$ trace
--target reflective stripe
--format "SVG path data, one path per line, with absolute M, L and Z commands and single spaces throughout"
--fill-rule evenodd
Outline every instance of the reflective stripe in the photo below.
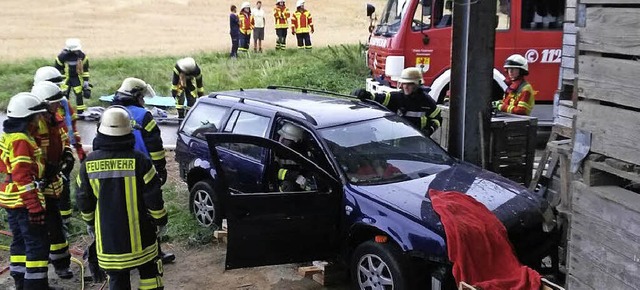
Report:
M 152 160 L 155 160 L 153 161 L 164 159 L 166 155 L 165 150 L 160 150 L 162 151 L 150 152 L 149 151 Z
M 82 219 L 87 222 L 89 222 L 94 221 L 95 217 L 95 212 L 87 213 L 82 212 L 81 215 Z
M 515 106 L 511 105 L 509 105 L 507 109 L 507 113 L 512 113 L 512 111 Z
M 118 170 L 114 171 L 98 172 L 88 173 L 88 177 L 91 179 L 100 179 L 117 178 L 121 178 L 126 177 L 135 176 L 135 171 L 129 170 Z
M 55 261 L 63 259 L 70 257 L 70 253 L 68 251 L 64 251 L 66 252 L 58 254 L 51 253 L 49 254 L 49 258 L 51 261 Z
M 150 215 L 155 219 L 159 219 L 163 217 L 167 214 L 167 212 L 165 208 L 160 209 L 162 210 L 149 210 Z
M 26 261 L 26 266 L 28 269 L 31 268 L 38 268 L 47 267 L 48 265 L 48 261 L 46 260 L 44 261 Z
M 17 265 L 11 265 L 9 266 L 10 272 L 18 273 L 22 273 L 22 274 L 26 273 L 26 268 L 25 266 Z
M 63 243 L 55 244 L 51 244 L 50 247 L 50 251 L 55 251 L 63 249 L 67 247 L 68 247 L 68 242 L 66 241 Z
M 140 279 L 139 289 L 143 290 L 146 289 L 154 289 L 158 288 L 162 286 L 162 278 L 160 277 L 156 277 L 158 278 Z
M 153 179 L 153 178 L 156 174 L 157 173 L 155 168 L 156 167 L 152 166 L 149 171 L 145 174 L 143 178 L 146 185 L 147 184 Z
M 531 108 L 528 103 L 527 103 L 523 101 L 519 101 L 518 103 L 518 107 L 519 106 L 526 108 L 527 110 L 531 110 Z
M 427 126 L 428 118 L 426 116 L 422 116 L 420 119 L 420 129 L 422 129 L 426 127 Z
M 437 108 L 429 115 L 429 118 L 434 118 L 438 116 L 441 112 L 441 109 L 439 107 L 435 107 Z
M 142 252 L 126 254 L 110 254 L 102 253 L 102 251 L 98 251 L 98 255 L 99 263 L 100 267 L 107 269 L 125 269 L 139 266 L 152 260 L 157 257 L 158 253 L 158 247 L 156 241 L 155 243 L 144 249 Z
M 125 185 L 125 195 L 129 228 L 129 232 L 131 245 L 131 249 L 132 253 L 136 253 L 142 251 L 141 233 L 139 227 L 139 221 L 137 201 L 137 190 L 135 177 L 124 177 Z
M 24 276 L 24 279 L 29 280 L 34 280 L 47 279 L 48 277 L 47 272 L 26 272 Z
M 389 102 L 390 102 L 391 96 L 390 92 L 386 92 L 385 95 L 385 99 L 383 101 L 382 105 L 384 106 L 388 106 Z
M 287 172 L 287 169 L 279 169 L 278 174 L 278 180 L 284 180 L 285 177 Z
M 157 125 L 156 121 L 155 120 L 151 120 L 151 121 L 147 123 L 147 124 L 144 128 L 146 131 L 151 132 Z
M 10 262 L 13 263 L 25 263 L 26 261 L 26 255 L 11 255 L 10 258 Z
M 432 119 L 434 120 L 430 120 L 437 126 L 435 127 L 440 127 L 441 125 L 439 120 L 435 119 Z
M 425 112 L 411 111 L 406 111 L 404 114 L 404 116 L 408 117 L 412 117 L 419 118 L 426 116 L 426 114 Z
M 73 211 L 74 210 L 71 209 L 67 210 L 60 210 L 61 217 L 62 216 L 68 216 L 72 215 Z

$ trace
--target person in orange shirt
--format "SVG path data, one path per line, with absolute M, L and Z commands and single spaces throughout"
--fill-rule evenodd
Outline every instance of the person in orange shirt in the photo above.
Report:
M 304 8 L 305 0 L 298 0 L 296 4 L 297 9 L 292 16 L 291 22 L 291 26 L 292 34 L 296 35 L 297 39 L 298 49 L 312 49 L 310 34 L 314 33 L 314 29 L 312 17 L 310 12 Z
M 275 28 L 277 37 L 276 44 L 276 50 L 282 50 L 286 49 L 286 41 L 287 31 L 289 24 L 289 19 L 291 15 L 288 9 L 285 4 L 285 0 L 276 0 L 276 6 L 273 13 L 275 21 Z
M 249 52 L 249 47 L 251 40 L 251 36 L 255 23 L 254 19 L 251 13 L 250 2 L 243 2 L 241 6 L 241 10 L 239 15 L 240 29 L 240 44 L 239 51 L 244 52 Z

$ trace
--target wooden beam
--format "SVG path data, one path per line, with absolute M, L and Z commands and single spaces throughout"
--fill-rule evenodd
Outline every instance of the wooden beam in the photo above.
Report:
M 600 100 L 631 107 L 640 108 L 640 82 L 637 81 L 637 77 L 640 73 L 640 65 L 638 61 L 610 58 L 587 55 L 581 55 L 578 57 L 580 69 L 580 73 L 579 92 L 581 97 L 589 99 Z
M 586 26 L 580 30 L 580 35 L 579 44 L 581 50 L 592 51 L 607 53 L 614 53 L 630 55 L 640 55 L 640 21 L 636 20 L 640 18 L 640 9 L 619 8 L 607 7 L 587 7 Z M 615 1 L 606 1 L 609 2 L 617 2 Z M 584 4 L 584 1 L 580 3 Z M 637 1 L 632 2 L 637 3 Z

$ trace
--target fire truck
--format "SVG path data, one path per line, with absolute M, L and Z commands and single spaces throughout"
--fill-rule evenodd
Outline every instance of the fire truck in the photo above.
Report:
M 452 13 L 453 0 L 388 0 L 377 25 L 371 25 L 369 29 L 371 33 L 368 41 L 367 64 L 371 71 L 371 78 L 366 79 L 366 87 L 372 94 L 397 90 L 397 79 L 404 68 L 414 66 L 422 70 L 424 84 L 431 87 L 430 96 L 439 103 L 443 103 L 448 92 L 451 74 Z M 558 86 L 562 51 L 562 24 L 565 5 L 564 0 L 498 0 L 496 12 L 498 23 L 496 29 L 492 100 L 500 100 L 506 87 L 504 80 L 506 73 L 502 67 L 505 59 L 509 56 L 516 53 L 523 55 L 528 60 L 530 75 L 526 78 L 537 92 L 536 103 L 532 115 L 538 117 L 540 126 L 551 126 L 553 119 L 553 98 Z M 367 11 L 373 22 L 375 7 L 369 5 Z

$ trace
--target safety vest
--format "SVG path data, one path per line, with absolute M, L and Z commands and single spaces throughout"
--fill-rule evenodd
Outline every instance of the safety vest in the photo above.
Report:
M 0 206 L 7 208 L 20 208 L 24 207 L 23 200 L 21 195 L 30 191 L 37 196 L 43 206 L 45 205 L 44 195 L 37 188 L 35 182 L 42 178 L 45 169 L 42 151 L 37 145 L 34 138 L 22 132 L 15 132 L 13 133 L 5 133 L 0 136 L 0 172 L 6 175 L 4 180 L 0 185 Z
M 134 126 L 133 130 L 133 134 L 135 139 L 134 149 L 144 153 L 146 156 L 150 156 L 149 152 L 142 136 L 142 131 L 143 121 L 144 117 L 147 112 L 147 110 L 143 108 L 138 106 L 131 105 L 126 107 L 129 112 Z
M 291 15 L 287 7 L 285 6 L 276 6 L 274 9 L 274 13 L 273 13 L 275 21 L 275 27 L 276 29 L 281 28 L 288 28 L 288 20 Z
M 301 11 L 297 10 L 296 13 L 295 11 L 291 20 L 291 26 L 293 31 L 297 33 L 310 33 L 311 29 L 312 25 L 313 27 L 312 17 L 309 11 L 304 9 L 301 13 Z
M 507 88 L 502 104 L 498 109 L 503 112 L 516 114 L 521 115 L 530 115 L 535 103 L 535 96 L 537 92 L 533 90 L 533 87 L 525 80 L 521 80 L 515 89 L 511 89 Z
M 252 13 L 245 13 L 243 12 L 239 14 L 240 26 L 240 33 L 247 35 L 251 34 L 255 24 L 254 17 L 250 14 Z

